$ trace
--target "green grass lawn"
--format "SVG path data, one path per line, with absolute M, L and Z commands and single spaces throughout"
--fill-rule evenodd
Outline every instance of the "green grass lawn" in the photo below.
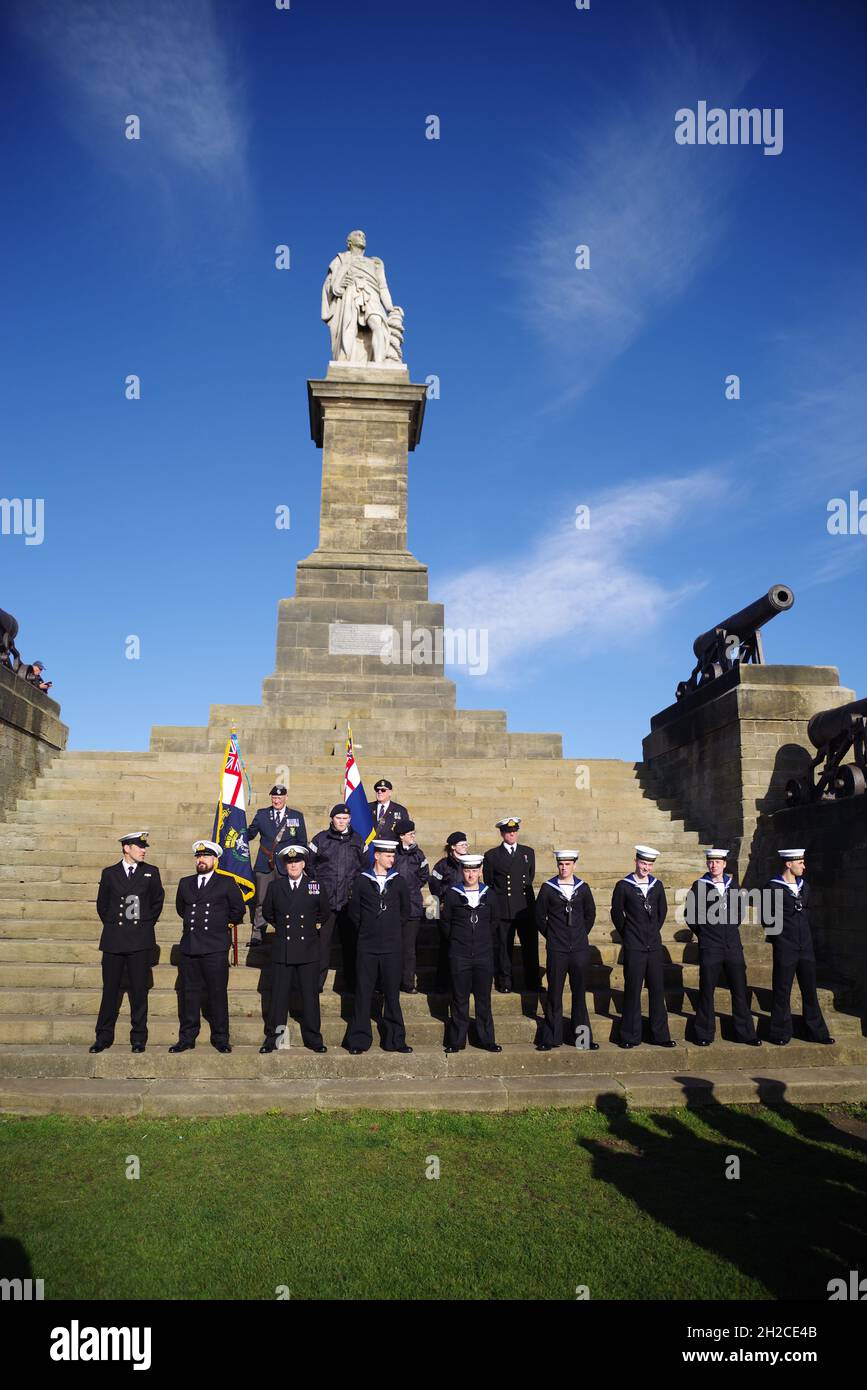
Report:
M 589 1110 L 486 1115 L 357 1113 L 185 1120 L 81 1120 L 62 1117 L 0 1118 L 2 1274 L 44 1278 L 46 1298 L 274 1299 L 284 1285 L 292 1298 L 575 1298 L 577 1285 L 587 1285 L 591 1299 L 826 1298 L 826 1281 L 864 1263 L 867 1112 L 863 1106 L 814 1111 L 783 1105 L 607 1115 Z M 141 1178 L 126 1178 L 128 1155 L 140 1159 Z M 740 1179 L 726 1178 L 729 1155 L 740 1159 Z M 440 1178 L 426 1178 L 429 1155 L 439 1158 Z

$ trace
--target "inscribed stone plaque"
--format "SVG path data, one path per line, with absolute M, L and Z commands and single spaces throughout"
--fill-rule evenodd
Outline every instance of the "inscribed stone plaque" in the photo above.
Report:
M 390 642 L 392 631 L 388 624 L 369 624 L 333 623 L 329 626 L 329 655 L 340 655 L 381 656 Z
M 364 505 L 364 517 L 367 519 L 398 519 L 399 515 L 399 511 L 397 506 L 392 504 L 374 504 L 368 503 Z

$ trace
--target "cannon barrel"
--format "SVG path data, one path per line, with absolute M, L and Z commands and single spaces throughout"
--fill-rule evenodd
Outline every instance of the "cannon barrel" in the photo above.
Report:
M 867 718 L 867 697 L 847 704 L 816 713 L 808 722 L 807 731 L 808 737 L 816 749 L 825 747 L 843 734 L 850 734 L 854 728 L 855 721 L 859 716 Z
M 717 641 L 717 635 L 721 629 L 729 635 L 735 635 L 743 640 L 750 638 L 756 631 L 781 612 L 791 608 L 794 602 L 794 594 L 790 587 L 776 583 L 766 594 L 695 639 L 693 648 L 696 659 L 701 660 L 706 651 Z

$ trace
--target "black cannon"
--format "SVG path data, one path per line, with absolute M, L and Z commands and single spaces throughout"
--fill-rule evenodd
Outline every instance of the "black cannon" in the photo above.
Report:
M 791 608 L 794 602 L 794 592 L 785 585 L 776 584 L 764 595 L 745 608 L 696 638 L 693 647 L 697 662 L 688 680 L 678 683 L 675 697 L 680 700 L 706 682 L 718 677 L 738 664 L 750 662 L 763 665 L 764 657 L 760 629 L 779 613 Z
M 817 752 L 805 776 L 788 781 L 786 788 L 786 802 L 790 807 L 820 800 L 842 799 L 863 794 L 867 788 L 867 698 L 814 714 L 808 723 L 807 735 Z M 854 762 L 842 762 L 852 750 Z M 817 779 L 816 768 L 825 762 Z

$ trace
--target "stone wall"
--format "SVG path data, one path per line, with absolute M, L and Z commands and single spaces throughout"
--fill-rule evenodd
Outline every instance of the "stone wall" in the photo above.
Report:
M 651 718 L 651 733 L 643 742 L 643 769 L 649 791 L 672 805 L 672 809 L 709 845 L 714 842 L 732 850 L 732 860 L 744 883 L 750 884 L 750 852 L 760 815 L 770 815 L 785 806 L 785 786 L 788 779 L 803 772 L 810 759 L 806 729 L 809 718 L 820 710 L 848 702 L 855 693 L 840 686 L 838 671 L 832 667 L 749 665 L 737 667 Z
M 782 847 L 804 847 L 806 852 L 805 874 L 813 890 L 811 920 L 820 975 L 824 982 L 842 987 L 837 1003 L 864 1013 L 867 1007 L 867 795 L 838 801 L 825 801 L 781 811 L 761 819 L 752 846 L 751 869 L 757 880 L 779 871 L 776 850 Z
M 60 707 L 55 701 L 25 682 L 6 668 L 0 667 L 0 816 L 6 817 L 15 806 L 17 799 L 27 791 L 54 756 L 66 746 L 69 730 L 60 720 Z

